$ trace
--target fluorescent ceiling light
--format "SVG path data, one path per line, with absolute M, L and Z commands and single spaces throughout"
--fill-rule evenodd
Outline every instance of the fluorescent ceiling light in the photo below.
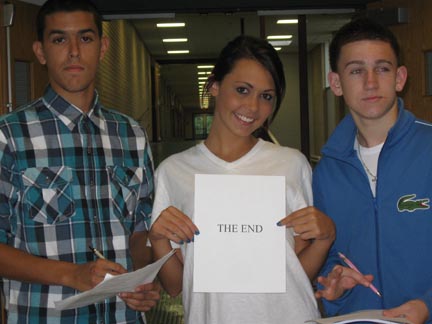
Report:
M 203 85 L 207 82 L 203 81 L 198 82 L 199 85 Z
M 166 43 L 171 42 L 169 43 L 176 42 L 188 42 L 188 39 L 186 38 L 172 38 L 170 39 L 163 39 L 163 42 L 168 42 Z
M 198 77 L 198 80 L 206 80 L 209 78 L 205 77 Z
M 211 73 L 211 71 L 198 71 L 198 75 L 210 75 Z
M 269 41 L 270 44 L 274 47 L 284 46 L 288 46 L 293 42 L 290 40 L 286 40 L 288 41 Z
M 279 51 L 283 48 L 281 47 L 275 47 L 273 48 L 277 51 Z
M 291 35 L 271 35 L 267 36 L 267 39 L 271 40 L 275 40 L 290 39 L 294 36 Z
M 204 65 L 200 66 L 197 66 L 198 69 L 210 69 L 214 68 L 214 65 Z
M 166 52 L 169 54 L 188 54 L 189 52 L 189 50 L 170 50 Z
M 181 27 L 185 27 L 185 23 L 181 22 L 183 23 L 158 23 L 155 25 L 159 28 L 164 28 Z
M 281 19 L 277 21 L 277 24 L 298 24 L 298 19 Z

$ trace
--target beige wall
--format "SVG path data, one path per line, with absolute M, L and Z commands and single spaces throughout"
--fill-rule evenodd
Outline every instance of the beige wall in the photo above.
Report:
M 152 136 L 152 104 L 151 97 L 152 93 L 151 84 L 151 58 L 132 25 L 128 21 L 118 20 L 120 21 L 103 22 L 103 32 L 110 40 L 110 47 L 99 68 L 97 82 L 97 88 L 100 94 L 102 103 L 107 107 L 113 108 L 139 121 L 146 129 L 149 136 Z

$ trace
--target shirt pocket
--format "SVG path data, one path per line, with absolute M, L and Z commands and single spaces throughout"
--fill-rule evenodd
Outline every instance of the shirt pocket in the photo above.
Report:
M 113 204 L 113 208 L 114 212 L 119 219 L 126 219 L 133 220 L 137 207 L 140 195 L 140 191 L 142 187 L 144 179 L 144 169 L 140 167 L 113 166 L 109 167 L 111 178 L 111 200 Z
M 58 167 L 48 167 L 32 168 L 26 169 L 23 173 L 24 195 L 23 193 L 24 210 L 27 214 L 29 218 L 36 222 L 40 222 L 46 224 L 55 224 L 67 220 L 75 214 L 75 206 L 72 194 L 72 170 L 67 167 L 62 166 Z

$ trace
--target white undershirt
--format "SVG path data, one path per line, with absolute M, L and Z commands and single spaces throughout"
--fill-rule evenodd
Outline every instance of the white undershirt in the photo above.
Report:
M 358 158 L 366 165 L 370 172 L 378 178 L 377 172 L 378 160 L 380 153 L 384 143 L 382 143 L 372 147 L 365 147 L 358 143 L 357 136 L 354 143 L 354 148 L 357 152 Z M 368 177 L 371 189 L 374 197 L 376 196 L 376 181 L 374 181 L 372 176 L 366 169 L 364 165 L 363 166 Z M 360 148 L 361 156 L 358 151 L 358 148 Z

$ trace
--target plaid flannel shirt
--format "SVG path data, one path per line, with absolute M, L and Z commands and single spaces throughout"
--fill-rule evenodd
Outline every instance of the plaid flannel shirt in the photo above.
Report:
M 88 246 L 92 245 L 101 251 L 107 259 L 122 265 L 132 271 L 132 262 L 129 250 L 129 237 L 136 230 L 143 230 L 150 218 L 153 193 L 153 164 L 148 141 L 144 130 L 137 122 L 117 112 L 106 109 L 99 103 L 97 92 L 91 112 L 85 114 L 56 94 L 49 86 L 43 97 L 28 105 L 0 118 L 0 242 L 40 257 L 80 264 L 96 260 Z M 55 310 L 53 303 L 78 293 L 73 288 L 51 285 L 32 284 L 4 279 L 3 283 L 9 323 L 145 323 L 141 313 L 130 310 L 118 296 L 90 306 L 60 312 Z

